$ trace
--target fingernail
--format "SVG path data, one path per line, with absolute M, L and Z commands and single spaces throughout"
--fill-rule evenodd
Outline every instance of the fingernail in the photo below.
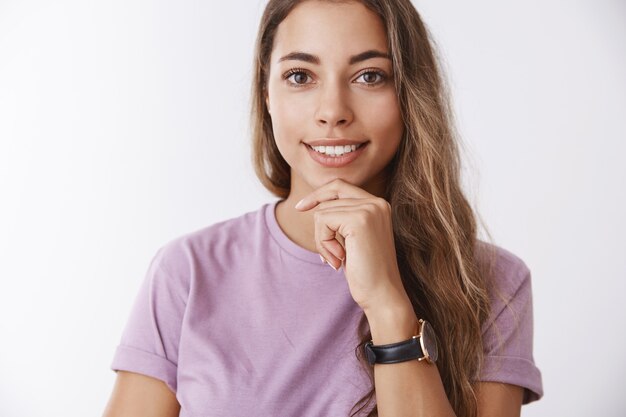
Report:
M 319 255 L 322 262 L 323 263 L 327 263 L 327 261 L 323 258 L 321 254 Z
M 332 267 L 336 272 L 338 269 L 334 267 L 331 263 L 328 263 L 328 265 Z
M 299 209 L 303 204 L 304 199 L 303 199 L 299 201 L 295 206 L 296 209 Z

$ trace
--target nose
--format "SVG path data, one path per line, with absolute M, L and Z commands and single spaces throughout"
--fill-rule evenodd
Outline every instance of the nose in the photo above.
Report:
M 321 127 L 330 128 L 337 126 L 342 126 L 349 125 L 353 118 L 353 113 L 346 96 L 347 92 L 335 83 L 329 83 L 319 89 L 320 93 L 318 107 L 316 113 L 316 121 Z

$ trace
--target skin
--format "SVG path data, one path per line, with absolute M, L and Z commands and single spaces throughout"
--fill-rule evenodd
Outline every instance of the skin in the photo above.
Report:
M 363 69 L 378 69 L 391 76 L 391 61 L 377 57 L 354 65 L 348 65 L 348 57 L 370 49 L 388 52 L 384 28 L 379 18 L 359 3 L 331 4 L 313 0 L 299 4 L 279 26 L 272 55 L 266 102 L 270 110 L 277 147 L 291 167 L 291 192 L 287 199 L 277 205 L 276 216 L 280 226 L 290 239 L 304 248 L 324 255 L 333 267 L 342 266 L 353 298 L 365 311 L 375 345 L 407 340 L 414 333 L 417 319 L 402 284 L 395 259 L 390 208 L 382 198 L 385 179 L 384 169 L 392 158 L 402 137 L 403 126 L 391 78 L 371 88 L 366 85 L 381 79 L 375 75 L 362 76 Z M 380 416 L 453 416 L 436 365 L 414 360 L 400 363 L 374 366 L 376 397 Z M 179 415 L 180 407 L 175 396 L 163 381 L 136 373 L 119 371 L 111 397 L 104 413 L 105 417 L 145 416 L 150 417 L 173 417 Z M 344 137 L 370 141 L 367 149 L 353 164 L 340 168 L 325 168 L 311 159 L 302 141 L 330 137 Z M 479 417 L 518 417 L 520 413 L 523 390 L 517 386 L 492 382 L 477 383 Z M 277 62 L 279 58 L 293 51 L 302 51 L 318 55 L 321 61 L 319 65 L 298 61 Z M 310 72 L 309 76 L 291 76 L 290 81 L 304 83 L 306 87 L 292 87 L 280 76 L 293 66 L 303 68 Z M 304 200 L 299 209 L 294 208 L 299 200 Z
M 371 48 L 388 53 L 384 24 L 376 15 L 359 3 L 335 4 L 313 0 L 299 4 L 279 26 L 272 53 L 266 101 L 272 120 L 276 145 L 291 168 L 291 187 L 289 196 L 276 207 L 277 222 L 288 237 L 303 248 L 319 253 L 333 268 L 343 267 L 352 297 L 365 311 L 375 345 L 403 341 L 414 335 L 417 318 L 402 284 L 396 260 L 389 204 L 383 198 L 385 169 L 397 150 L 404 129 L 393 84 L 391 60 L 379 57 L 351 65 L 348 58 Z M 398 364 L 374 365 L 376 397 L 380 416 L 453 416 L 437 367 L 426 361 L 406 361 Z M 308 140 L 341 137 L 370 141 L 369 145 L 357 160 L 341 168 L 325 168 L 311 158 L 303 142 Z M 520 416 L 523 388 L 513 385 L 485 382 L 478 384 L 479 413 L 480 417 L 497 416 Z M 319 56 L 320 62 L 287 61 L 279 62 L 280 58 L 293 51 L 300 51 Z M 384 71 L 388 78 L 373 86 L 367 84 L 381 79 L 375 75 L 363 77 L 363 69 Z M 285 80 L 283 74 L 291 68 L 302 68 L 306 73 Z
M 301 3 L 279 24 L 272 53 L 266 101 L 272 120 L 276 144 L 283 157 L 291 167 L 291 192 L 287 199 L 277 205 L 276 214 L 279 223 L 289 238 L 304 248 L 315 251 L 312 212 L 298 212 L 292 208 L 305 195 L 336 178 L 340 178 L 378 196 L 383 195 L 385 175 L 383 170 L 395 153 L 400 142 L 404 128 L 393 83 L 392 64 L 389 59 L 377 57 L 352 65 L 348 63 L 349 57 L 370 49 L 389 53 L 382 21 L 377 16 L 360 4 L 335 4 L 314 1 Z M 337 168 L 323 167 L 311 159 L 303 141 L 338 137 L 370 141 L 360 158 L 345 167 Z M 304 51 L 321 57 L 320 65 L 300 61 L 285 61 L 278 63 L 278 59 L 293 51 Z M 291 68 L 304 68 L 310 75 L 292 75 L 286 81 L 282 75 Z M 386 80 L 373 73 L 362 75 L 368 69 L 384 71 Z M 295 87 L 288 82 L 305 84 Z
M 169 388 L 164 381 L 144 375 L 120 370 L 116 372 L 116 380 L 110 398 L 102 415 L 104 417 L 134 417 L 138 416 L 147 417 L 175 417 L 179 416 L 181 407 L 177 400 L 175 395 Z

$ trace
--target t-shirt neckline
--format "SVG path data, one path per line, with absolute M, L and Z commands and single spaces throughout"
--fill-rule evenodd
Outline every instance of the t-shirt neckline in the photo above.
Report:
M 286 235 L 277 222 L 275 211 L 277 204 L 284 200 L 277 200 L 265 205 L 265 218 L 267 226 L 272 236 L 282 249 L 294 256 L 306 262 L 323 265 L 319 254 L 308 250 L 300 246 L 294 242 Z

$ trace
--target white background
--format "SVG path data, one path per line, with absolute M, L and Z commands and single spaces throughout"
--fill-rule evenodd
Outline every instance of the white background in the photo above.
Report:
M 215 2 L 182 1 L 0 1 L 0 416 L 82 416 L 102 414 L 116 376 L 109 366 L 132 303 L 150 259 L 160 245 L 177 236 L 257 208 L 274 199 L 256 180 L 249 161 L 248 106 L 253 44 L 264 1 Z M 626 416 L 625 330 L 626 259 L 624 255 L 626 163 L 626 2 L 618 0 L 437 1 L 415 1 L 440 48 L 452 87 L 459 128 L 469 153 L 465 155 L 467 191 L 499 244 L 521 257 L 533 271 L 535 360 L 543 375 L 545 398 L 523 408 L 523 416 Z

